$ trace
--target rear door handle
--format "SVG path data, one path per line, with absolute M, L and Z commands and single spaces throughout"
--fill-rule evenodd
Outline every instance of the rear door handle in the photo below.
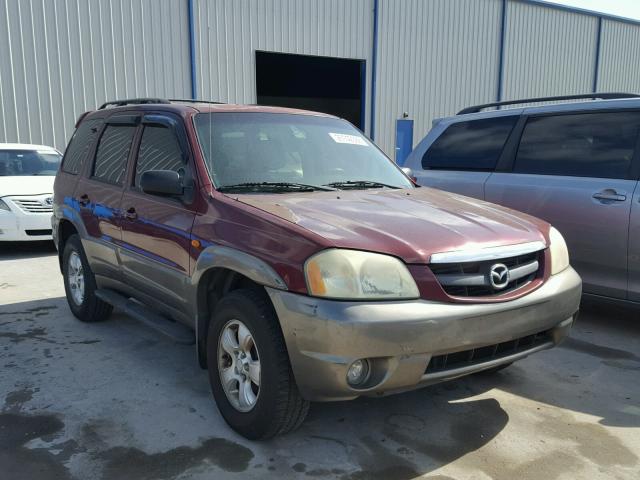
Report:
M 84 194 L 79 197 L 79 201 L 78 202 L 81 206 L 85 207 L 86 206 L 90 203 L 90 199 L 88 195 L 86 194 Z
M 130 207 L 124 214 L 125 219 L 132 221 L 136 220 L 138 216 L 136 211 L 134 207 Z
M 592 195 L 593 198 L 603 202 L 611 202 L 615 201 L 617 202 L 621 202 L 625 201 L 627 197 L 625 192 L 619 192 L 614 189 L 606 189 L 596 193 Z

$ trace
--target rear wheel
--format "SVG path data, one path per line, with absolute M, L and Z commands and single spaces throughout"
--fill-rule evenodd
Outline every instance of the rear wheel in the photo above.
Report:
M 207 363 L 212 392 L 223 418 L 237 432 L 249 439 L 265 439 L 294 430 L 301 425 L 309 409 L 309 403 L 301 397 L 293 377 L 285 344 L 277 317 L 267 297 L 263 292 L 243 289 L 233 291 L 225 296 L 217 305 L 209 327 L 207 342 Z
M 65 243 L 62 266 L 66 296 L 71 311 L 77 318 L 84 322 L 96 322 L 106 320 L 112 312 L 112 306 L 101 300 L 95 296 L 96 286 L 95 278 L 88 264 L 79 236 L 74 233 Z

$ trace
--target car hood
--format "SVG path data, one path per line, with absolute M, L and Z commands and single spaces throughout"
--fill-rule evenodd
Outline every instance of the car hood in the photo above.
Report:
M 55 176 L 0 176 L 0 197 L 7 196 L 30 195 L 34 195 L 52 193 Z
M 275 194 L 251 194 L 233 195 L 237 200 L 296 224 L 326 239 L 334 247 L 374 251 L 398 256 L 408 263 L 428 263 L 432 253 L 541 241 L 547 244 L 548 224 L 536 218 L 496 205 L 459 195 L 428 188 L 393 190 L 387 189 Z

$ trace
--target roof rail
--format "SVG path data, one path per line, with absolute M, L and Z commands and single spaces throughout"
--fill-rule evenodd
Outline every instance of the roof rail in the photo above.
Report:
M 126 99 L 106 102 L 99 107 L 99 110 L 104 109 L 110 106 L 115 106 L 115 107 L 128 105 L 135 104 L 137 105 L 142 104 L 168 104 L 171 102 L 169 100 L 157 98 L 136 98 L 134 99 Z
M 590 93 L 592 94 L 569 95 L 546 97 L 533 98 L 496 102 L 472 106 L 463 109 L 458 112 L 457 115 L 476 113 L 486 108 L 520 104 L 527 103 L 534 103 L 566 100 L 589 99 L 600 99 L 605 100 L 612 99 L 635 98 L 640 97 L 640 95 L 628 93 Z
M 194 99 L 169 99 L 169 102 L 173 102 L 194 103 L 215 104 L 225 104 L 225 102 L 213 101 L 202 100 Z

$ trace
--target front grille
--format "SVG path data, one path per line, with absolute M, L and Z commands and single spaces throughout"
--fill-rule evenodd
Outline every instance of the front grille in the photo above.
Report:
M 26 212 L 31 213 L 52 213 L 53 211 L 52 206 L 45 203 L 43 198 L 42 200 L 38 199 L 12 198 L 13 203 L 17 205 L 21 209 Z
M 29 236 L 37 236 L 52 235 L 52 230 L 50 229 L 36 229 L 32 230 L 25 230 L 26 234 Z
M 448 295 L 460 297 L 484 297 L 500 295 L 511 292 L 528 284 L 536 277 L 543 262 L 542 251 L 539 251 L 502 259 L 473 262 L 431 264 L 430 268 L 435 275 L 439 283 Z M 511 280 L 502 288 L 494 288 L 489 279 L 491 268 L 498 264 L 502 264 L 508 268 Z
M 535 347 L 551 341 L 551 329 L 541 332 L 505 342 L 458 352 L 434 356 L 431 359 L 426 369 L 425 374 L 440 372 L 479 364 L 529 350 Z

